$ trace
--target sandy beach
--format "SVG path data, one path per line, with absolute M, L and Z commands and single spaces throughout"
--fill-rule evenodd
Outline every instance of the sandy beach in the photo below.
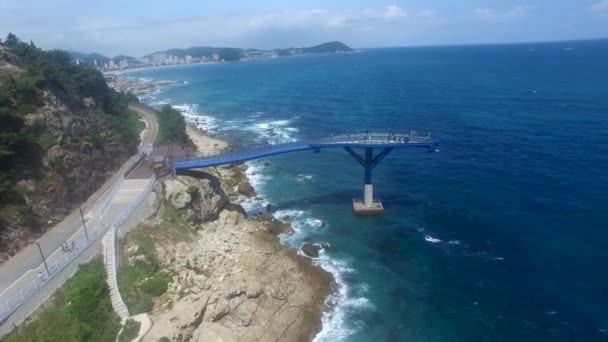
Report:
M 196 147 L 199 153 L 207 154 L 208 153 L 212 153 L 224 149 L 229 146 L 225 141 L 215 138 L 209 136 L 205 134 L 198 129 L 189 125 L 186 128 L 186 132 Z

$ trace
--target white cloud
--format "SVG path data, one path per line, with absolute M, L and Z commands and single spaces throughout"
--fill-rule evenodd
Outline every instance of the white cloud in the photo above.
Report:
M 521 19 L 525 17 L 530 13 L 531 7 L 526 5 L 519 5 L 505 11 L 499 11 L 495 9 L 491 8 L 475 8 L 473 11 L 474 16 L 478 19 L 484 21 L 495 23 L 504 23 L 516 21 Z
M 407 16 L 407 12 L 398 6 L 394 5 L 390 5 L 385 8 L 384 15 L 385 19 L 398 18 Z
M 588 7 L 588 10 L 593 13 L 599 15 L 604 16 L 608 16 L 608 0 L 600 0 L 600 1 L 593 4 Z
M 103 53 L 140 55 L 172 47 L 179 47 L 207 45 L 268 48 L 310 45 L 330 40 L 341 40 L 356 46 L 377 46 L 381 44 L 406 44 L 408 37 L 417 39 L 422 32 L 431 34 L 427 27 L 438 27 L 432 23 L 441 23 L 438 12 L 429 9 L 412 13 L 396 4 L 377 8 L 334 10 L 316 9 L 282 10 L 244 14 L 232 14 L 175 18 L 163 20 L 138 19 L 117 14 L 95 16 L 90 14 L 73 17 L 68 20 L 40 21 L 39 25 L 33 25 L 27 20 L 3 24 L 0 19 L 0 31 L 6 28 L 16 33 L 25 40 L 32 39 L 42 47 L 86 51 L 98 51 Z M 53 34 L 61 31 L 61 35 Z

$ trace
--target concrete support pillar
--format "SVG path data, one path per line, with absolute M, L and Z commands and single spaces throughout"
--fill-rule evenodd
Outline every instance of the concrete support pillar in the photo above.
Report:
M 365 153 L 365 162 L 364 197 L 364 205 L 367 207 L 371 207 L 373 203 L 373 193 L 372 176 L 373 164 L 372 166 L 373 156 L 373 150 L 370 148 L 366 148 Z
M 364 187 L 364 205 L 367 207 L 371 207 L 373 203 L 373 185 L 371 184 L 365 184 Z
M 391 148 L 385 148 L 381 153 L 374 157 L 373 154 L 373 148 L 365 148 L 365 153 L 363 158 L 348 147 L 345 147 L 346 151 L 364 167 L 365 172 L 363 196 L 363 200 L 357 199 L 353 199 L 353 208 L 355 213 L 360 214 L 375 214 L 382 213 L 384 209 L 381 203 L 377 201 L 374 202 L 373 192 L 372 175 L 373 168 L 393 149 Z

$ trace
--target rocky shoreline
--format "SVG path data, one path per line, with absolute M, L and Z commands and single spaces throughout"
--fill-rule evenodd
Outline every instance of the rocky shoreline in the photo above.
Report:
M 256 196 L 246 177 L 244 164 L 192 171 L 161 181 L 155 190 L 156 214 L 148 223 L 165 224 L 168 219 L 167 212 L 178 213 L 183 226 L 190 232 L 187 239 L 176 241 L 169 238 L 157 240 L 155 246 L 158 263 L 170 279 L 166 293 L 156 299 L 151 314 L 153 325 L 143 341 L 157 341 L 164 337 L 177 341 L 310 341 L 322 328 L 321 318 L 325 307 L 326 299 L 334 287 L 334 280 L 331 274 L 314 265 L 311 259 L 280 243 L 278 235 L 292 231 L 290 225 L 277 220 L 268 213 L 248 218 L 242 207 L 235 203 L 244 196 Z M 189 128 L 188 133 L 200 151 L 208 151 L 210 147 L 225 148 L 226 143 Z M 138 260 L 138 247 L 128 243 L 124 257 L 128 260 Z

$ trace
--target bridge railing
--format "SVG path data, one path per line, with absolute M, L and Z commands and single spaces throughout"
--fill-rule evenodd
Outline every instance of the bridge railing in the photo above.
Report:
M 319 139 L 312 139 L 300 141 L 292 141 L 283 143 L 271 144 L 267 143 L 248 147 L 235 147 L 224 149 L 216 149 L 202 153 L 190 156 L 176 158 L 172 160 L 173 163 L 191 161 L 209 160 L 216 158 L 228 158 L 249 155 L 264 152 L 270 153 L 291 148 L 300 147 L 313 147 L 317 145 L 347 144 L 360 145 L 393 145 L 397 146 L 410 145 L 431 145 L 437 142 L 436 137 L 430 134 L 424 135 L 394 135 L 373 133 L 375 134 L 356 134 L 340 135 Z

